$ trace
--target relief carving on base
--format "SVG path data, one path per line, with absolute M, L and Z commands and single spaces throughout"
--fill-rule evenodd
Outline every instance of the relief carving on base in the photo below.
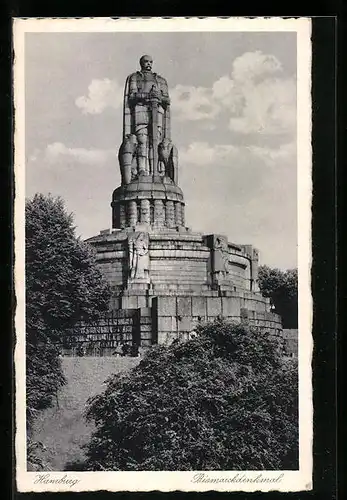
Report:
M 149 278 L 149 234 L 145 232 L 135 232 L 128 235 L 128 253 L 129 259 L 128 263 L 129 269 L 129 277 L 132 279 L 139 279 L 141 280 Z
M 213 248 L 213 270 L 215 278 L 219 281 L 221 279 L 225 279 L 229 272 L 230 271 L 228 247 L 228 243 L 226 238 L 218 236 L 215 236 Z
M 253 248 L 252 256 L 251 271 L 251 275 L 252 283 L 251 287 L 252 291 L 256 292 L 260 292 L 258 281 L 258 277 L 259 257 L 259 253 L 257 249 Z

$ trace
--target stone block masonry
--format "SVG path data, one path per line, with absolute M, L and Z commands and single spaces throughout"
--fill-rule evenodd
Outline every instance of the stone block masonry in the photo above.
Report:
M 226 298 L 222 297 L 165 296 L 153 298 L 151 307 L 147 307 L 120 309 L 107 313 L 103 318 L 93 323 L 80 322 L 66 335 L 65 352 L 78 347 L 87 353 L 96 349 L 101 352 L 114 353 L 121 344 L 134 344 L 144 347 L 148 347 L 157 343 L 169 343 L 178 338 L 187 340 L 197 326 L 197 325 L 223 318 L 230 322 L 244 322 L 281 339 L 281 319 L 278 315 L 264 311 L 263 312 L 251 311 L 241 307 L 241 302 L 237 303 L 233 297 Z
M 281 329 L 281 319 L 271 312 L 269 301 L 261 295 L 256 286 L 257 261 L 254 257 L 255 251 L 250 245 L 245 246 L 229 243 L 226 237 L 219 235 L 205 235 L 188 231 L 153 228 L 141 225 L 127 230 L 104 232 L 88 241 L 96 248 L 98 265 L 111 284 L 113 294 L 110 304 L 110 309 L 117 317 L 118 311 L 125 310 L 141 311 L 150 310 L 150 321 L 143 322 L 140 320 L 133 324 L 133 337 L 118 341 L 135 341 L 145 346 L 171 341 L 178 337 L 187 339 L 198 323 L 215 320 L 222 317 L 229 321 L 245 322 L 271 334 L 280 335 Z

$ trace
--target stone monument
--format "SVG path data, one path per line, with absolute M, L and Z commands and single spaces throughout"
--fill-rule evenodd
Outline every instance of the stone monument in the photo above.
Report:
M 114 190 L 112 198 L 112 230 L 101 231 L 100 235 L 90 238 L 89 242 L 96 250 L 98 264 L 111 285 L 112 297 L 109 316 L 112 320 L 107 323 L 104 337 L 111 347 L 121 341 L 134 342 L 142 346 L 170 342 L 177 337 L 188 338 L 197 323 L 224 317 L 229 320 L 248 322 L 272 334 L 279 334 L 282 329 L 280 317 L 270 311 L 269 301 L 260 294 L 257 283 L 258 251 L 250 245 L 230 243 L 225 236 L 218 234 L 206 235 L 191 231 L 185 224 L 185 203 L 182 191 L 178 185 L 178 152 L 171 138 L 170 101 L 167 80 L 152 70 L 153 59 L 146 54 L 140 58 L 140 70 L 129 75 L 125 82 L 123 117 L 123 139 L 119 151 L 119 163 L 121 174 L 121 185 Z
M 173 228 L 184 225 L 184 208 L 183 193 L 177 185 L 178 177 L 178 165 L 177 150 L 171 140 L 170 123 L 170 102 L 167 83 L 165 79 L 152 71 L 152 58 L 146 55 L 140 58 L 141 70 L 130 75 L 126 81 L 124 95 L 123 122 L 123 141 L 119 150 L 119 161 L 121 173 L 122 185 L 114 191 L 112 204 L 113 212 L 113 228 L 124 229 L 142 224 L 160 228 Z

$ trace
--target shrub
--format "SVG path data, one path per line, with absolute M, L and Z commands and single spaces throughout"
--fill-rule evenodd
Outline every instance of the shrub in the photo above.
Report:
M 96 429 L 86 450 L 87 457 L 86 466 L 87 470 L 225 470 L 292 469 L 297 467 L 298 437 L 297 421 L 298 415 L 297 371 L 295 360 L 283 360 L 277 341 L 258 331 L 242 325 L 219 321 L 197 328 L 197 337 L 185 342 L 175 341 L 169 346 L 154 346 L 136 368 L 129 373 L 110 377 L 105 391 L 90 400 L 86 418 L 95 421 Z
M 275 312 L 279 314 L 282 318 L 283 328 L 294 329 L 298 328 L 298 273 L 297 269 L 291 269 L 284 271 L 282 271 L 276 268 L 273 269 L 267 266 L 260 266 L 258 279 L 259 287 L 263 295 L 269 298 L 275 308 Z

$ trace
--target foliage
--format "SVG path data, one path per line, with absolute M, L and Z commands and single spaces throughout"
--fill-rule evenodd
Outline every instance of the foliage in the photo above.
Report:
M 65 378 L 62 370 L 58 347 L 49 341 L 34 344 L 28 341 L 26 345 L 26 369 L 27 373 L 26 382 L 26 398 L 28 426 L 32 424 L 38 412 L 51 406 L 57 397 L 58 391 L 65 383 Z
M 283 326 L 285 328 L 298 328 L 298 274 L 297 269 L 291 269 L 284 271 L 282 271 L 276 268 L 273 269 L 267 266 L 259 266 L 259 272 L 258 281 L 260 289 L 263 295 L 270 298 L 275 308 L 275 312 L 282 316 Z
M 27 442 L 27 454 L 28 470 L 30 471 L 49 470 L 49 466 L 44 458 L 45 451 L 45 446 L 40 441 L 36 441 L 32 440 L 29 435 Z
M 65 382 L 57 345 L 62 342 L 66 328 L 71 327 L 81 316 L 93 318 L 108 306 L 109 294 L 108 286 L 95 265 L 95 257 L 89 245 L 76 237 L 72 214 L 68 216 L 62 199 L 36 194 L 33 199 L 26 201 L 26 328 L 27 418 L 29 429 L 37 412 L 51 406 L 59 389 Z
M 197 337 L 185 342 L 175 341 L 169 346 L 156 346 L 152 348 L 138 366 L 128 373 L 111 377 L 104 393 L 90 399 L 86 416 L 96 424 L 96 429 L 86 450 L 88 470 L 224 470 L 291 469 L 297 467 L 298 429 L 297 372 L 295 361 L 282 359 L 277 341 L 248 327 L 218 321 L 197 328 Z

